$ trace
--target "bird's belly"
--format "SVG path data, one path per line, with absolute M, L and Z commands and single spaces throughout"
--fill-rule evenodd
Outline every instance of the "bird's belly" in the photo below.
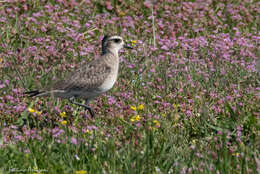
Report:
M 112 88 L 116 81 L 117 77 L 117 75 L 111 74 L 102 84 L 98 89 L 98 92 L 99 90 L 102 94 L 103 93 L 107 91 Z
M 89 99 L 94 98 L 100 95 L 101 94 L 95 91 L 82 91 L 81 93 L 76 95 L 77 96 L 79 96 L 81 98 L 88 98 Z

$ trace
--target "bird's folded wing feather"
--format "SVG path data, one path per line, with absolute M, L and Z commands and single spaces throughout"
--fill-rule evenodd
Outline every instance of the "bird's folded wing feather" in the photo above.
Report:
M 73 73 L 63 80 L 59 81 L 50 87 L 52 91 L 53 90 L 65 90 L 69 91 L 78 90 L 83 90 L 92 91 L 92 89 L 95 89 L 100 86 L 107 77 L 111 71 L 111 69 L 105 62 L 100 59 L 97 59 L 93 61 L 92 62 L 83 64 L 82 66 Z

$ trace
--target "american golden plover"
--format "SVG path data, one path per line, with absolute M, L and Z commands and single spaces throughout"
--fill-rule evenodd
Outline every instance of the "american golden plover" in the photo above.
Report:
M 90 62 L 85 63 L 65 78 L 55 83 L 51 86 L 47 88 L 41 90 L 37 90 L 26 92 L 30 97 L 37 96 L 35 97 L 48 96 L 53 96 L 59 98 L 63 98 L 68 99 L 72 103 L 84 107 L 89 111 L 92 117 L 94 117 L 94 111 L 88 105 L 89 101 L 94 98 L 102 94 L 111 89 L 116 81 L 118 73 L 119 65 L 119 58 L 118 53 L 121 48 L 127 48 L 132 49 L 132 47 L 126 45 L 123 40 L 121 36 L 114 35 L 108 36 L 108 35 L 103 38 L 102 43 L 102 52 L 101 57 Z M 72 100 L 76 98 L 81 98 L 85 100 L 85 104 L 78 103 Z

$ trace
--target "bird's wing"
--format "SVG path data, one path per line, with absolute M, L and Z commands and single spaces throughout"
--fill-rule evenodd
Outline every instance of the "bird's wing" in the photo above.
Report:
M 95 60 L 89 63 L 84 64 L 78 69 L 63 80 L 57 82 L 49 88 L 52 90 L 64 90 L 68 91 L 79 90 L 84 90 L 91 91 L 96 88 L 100 86 L 111 72 L 111 68 L 103 61 L 102 62 L 102 57 L 100 58 Z

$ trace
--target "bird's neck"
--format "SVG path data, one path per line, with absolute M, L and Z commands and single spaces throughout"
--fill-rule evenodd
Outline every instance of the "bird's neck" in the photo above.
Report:
M 102 55 L 107 63 L 112 64 L 114 65 L 119 64 L 119 60 L 118 51 L 113 50 L 109 49 L 108 49 L 106 50 L 104 51 L 106 52 L 102 52 Z
M 110 54 L 111 54 L 118 57 L 118 50 L 112 48 L 106 49 L 102 48 L 102 51 L 101 55 Z

